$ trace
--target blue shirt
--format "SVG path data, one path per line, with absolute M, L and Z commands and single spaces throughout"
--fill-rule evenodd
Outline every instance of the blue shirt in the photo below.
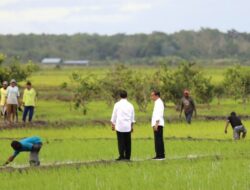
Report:
M 20 151 L 15 151 L 13 155 L 15 157 L 21 152 L 27 151 L 29 152 L 31 151 L 34 144 L 41 144 L 42 142 L 41 138 L 36 136 L 32 136 L 34 137 L 25 138 L 19 141 L 21 143 L 22 147 Z

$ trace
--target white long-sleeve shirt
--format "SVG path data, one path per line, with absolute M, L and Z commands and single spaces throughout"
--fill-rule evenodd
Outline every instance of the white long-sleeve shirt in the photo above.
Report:
M 159 126 L 164 126 L 164 105 L 163 101 L 159 98 L 155 101 L 154 106 L 152 117 L 151 124 L 152 128 L 153 127 L 155 126 L 157 121 L 159 121 L 159 125 L 158 123 Z
M 125 99 L 122 99 L 114 105 L 111 121 L 115 126 L 116 131 L 121 132 L 130 132 L 131 130 L 132 123 L 135 123 L 135 117 L 134 108 L 132 104 Z

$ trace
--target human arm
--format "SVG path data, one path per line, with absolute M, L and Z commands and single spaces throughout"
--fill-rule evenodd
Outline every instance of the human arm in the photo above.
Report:
M 224 131 L 226 135 L 227 133 L 227 129 L 229 125 L 229 123 L 231 122 L 227 121 L 225 126 L 225 130 Z
M 197 112 L 196 105 L 193 99 L 191 99 L 191 103 L 193 106 L 193 108 L 195 113 L 195 117 L 197 117 Z
M 134 130 L 134 123 L 136 122 L 135 119 L 135 115 L 134 108 L 132 105 L 132 109 L 131 120 L 131 132 L 135 131 Z
M 180 117 L 181 118 L 184 106 L 182 100 L 180 104 L 181 105 L 180 110 L 179 118 Z
M 111 122 L 111 128 L 114 132 L 115 128 L 115 124 L 117 119 L 117 105 L 115 105 L 112 113 Z
M 15 151 L 13 155 L 11 155 L 3 165 L 6 166 L 13 161 L 18 154 L 20 153 L 16 151 Z

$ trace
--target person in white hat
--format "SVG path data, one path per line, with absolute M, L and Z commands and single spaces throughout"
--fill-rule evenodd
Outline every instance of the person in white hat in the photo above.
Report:
M 2 88 L 0 90 L 0 104 L 1 114 L 3 117 L 5 122 L 7 119 L 7 113 L 6 100 L 7 92 L 8 82 L 6 81 L 5 80 L 2 84 Z
M 10 82 L 10 86 L 8 86 L 7 91 L 7 114 L 8 120 L 11 124 L 12 123 L 14 122 L 16 117 L 17 109 L 19 102 L 18 100 L 20 96 L 19 90 L 17 86 L 16 80 L 14 79 L 13 78 Z

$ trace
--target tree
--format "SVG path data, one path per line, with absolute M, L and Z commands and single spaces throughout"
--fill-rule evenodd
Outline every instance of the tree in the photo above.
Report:
M 12 60 L 11 63 L 5 65 L 3 64 L 6 59 L 6 56 L 2 55 L 0 55 L 0 81 L 10 81 L 11 79 L 15 79 L 20 82 L 24 80 L 34 72 L 39 70 L 39 66 L 30 61 L 25 64 L 21 64 L 19 60 L 17 59 Z
M 132 91 L 133 97 L 135 100 L 141 112 L 145 112 L 147 109 L 148 104 L 150 100 L 150 99 L 151 81 L 149 76 L 145 75 L 143 76 L 138 73 L 137 73 L 133 75 L 133 81 L 131 87 L 132 87 Z
M 224 83 L 226 91 L 226 92 L 229 96 L 233 96 L 235 100 L 241 98 L 244 105 L 246 104 L 248 97 L 250 93 L 250 74 L 242 69 L 239 65 L 232 67 L 227 70 L 225 76 Z
M 88 110 L 88 106 L 87 106 L 90 101 L 95 99 L 97 93 L 98 94 L 100 91 L 99 84 L 95 76 L 91 75 L 90 75 L 83 77 L 80 74 L 76 73 L 72 73 L 71 79 L 76 86 L 74 89 L 74 95 L 73 100 L 75 109 L 81 109 L 84 115 L 86 115 Z
M 107 103 L 110 104 L 117 101 L 119 98 L 119 93 L 121 90 L 125 90 L 128 91 L 129 94 L 132 94 L 132 87 L 131 89 L 133 82 L 133 72 L 127 67 L 125 65 L 117 64 L 109 71 L 101 82 L 100 82 L 102 87 L 104 96 L 103 96 Z

